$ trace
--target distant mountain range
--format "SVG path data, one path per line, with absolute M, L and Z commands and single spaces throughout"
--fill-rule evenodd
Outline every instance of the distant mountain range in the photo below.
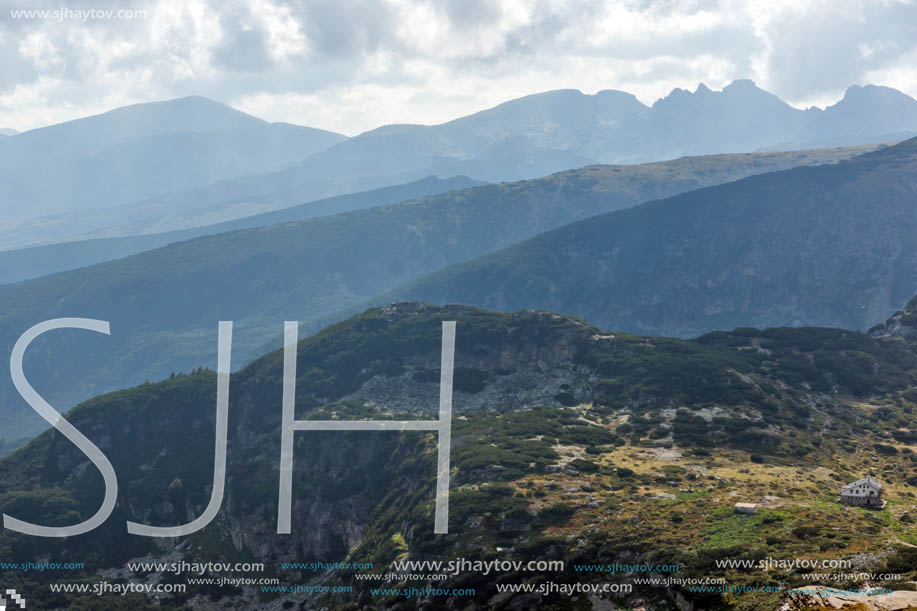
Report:
M 604 163 L 646 162 L 688 155 L 746 152 L 783 143 L 798 143 L 842 137 L 860 138 L 865 142 L 890 134 L 917 130 L 917 100 L 887 87 L 850 87 L 841 101 L 825 109 L 797 110 L 747 80 L 738 80 L 717 93 L 701 84 L 694 93 L 679 89 L 647 108 L 632 95 L 621 91 L 602 91 L 590 96 L 575 90 L 561 90 L 527 96 L 469 116 L 436 126 L 399 125 L 382 127 L 340 143 L 309 158 L 299 168 L 306 173 L 344 167 L 348 173 L 397 172 L 423 167 L 442 176 L 447 168 L 485 180 L 519 179 L 563 169 L 581 159 Z
M 864 330 L 884 319 L 917 290 L 917 138 L 833 165 L 806 167 L 749 177 L 735 182 L 698 190 L 575 223 L 474 261 L 456 265 L 381 297 L 379 302 L 410 298 L 435 303 L 465 303 L 502 311 L 534 307 L 577 315 L 606 327 L 638 332 L 689 337 L 711 330 L 753 327 L 816 325 Z
M 65 407 L 102 392 L 168 376 L 171 371 L 188 371 L 216 352 L 213 334 L 218 320 L 236 320 L 235 355 L 253 355 L 281 330 L 283 320 L 317 321 L 436 270 L 492 252 L 573 221 L 704 186 L 719 184 L 755 173 L 848 158 L 858 149 L 709 156 L 633 166 L 592 166 L 535 180 L 476 187 L 382 207 L 192 239 L 111 262 L 0 287 L 0 354 L 9 354 L 16 339 L 33 324 L 58 317 L 81 317 L 109 320 L 112 336 L 63 331 L 39 338 L 26 356 L 25 369 L 36 389 L 53 405 Z M 21 400 L 6 376 L 0 376 L 0 411 L 11 443 L 39 431 L 45 425 Z M 64 247 L 44 251 L 46 255 L 82 256 Z M 326 201 L 326 212 L 359 198 Z M 37 261 L 38 256 L 27 251 L 10 257 Z M 308 204 L 288 215 L 310 213 Z
M 0 136 L 10 136 L 15 135 L 19 133 L 18 131 L 10 128 L 0 128 Z
M 914 132 L 917 121 L 917 106 L 912 98 L 892 88 L 869 85 L 864 87 L 852 86 L 846 92 L 842 100 L 820 112 L 810 110 L 805 112 L 812 116 L 798 136 L 798 140 L 814 142 L 822 142 L 843 137 L 853 138 L 860 137 L 867 138 L 880 134 L 903 133 L 907 131 Z
M 0 221 L 57 213 L 76 212 L 126 205 L 132 202 L 237 176 L 273 170 L 299 161 L 311 154 L 345 139 L 341 134 L 281 123 L 270 123 L 204 98 L 190 97 L 175 100 L 124 107 L 99 115 L 21 133 L 0 142 L 0 200 L 6 202 L 0 210 Z
M 443 179 L 431 176 L 411 183 L 329 198 L 292 207 L 225 222 L 178 231 L 66 242 L 15 250 L 0 251 L 0 285 L 21 281 L 63 271 L 71 270 L 121 258 L 177 242 L 203 236 L 282 223 L 286 223 L 384 205 L 484 184 L 462 176 Z
M 440 125 L 390 125 L 366 132 L 313 155 L 294 167 L 276 172 L 224 181 L 196 191 L 195 202 L 214 204 L 236 197 L 254 199 L 260 194 L 279 191 L 303 193 L 330 188 L 346 188 L 355 177 L 365 177 L 364 187 L 386 179 L 402 182 L 431 174 L 446 176 L 461 174 L 492 182 L 530 178 L 593 163 L 640 163 L 691 155 L 809 148 L 899 141 L 917 134 L 917 101 L 891 88 L 872 86 L 849 88 L 842 100 L 826 109 L 797 110 L 745 80 L 737 81 L 717 93 L 702 85 L 693 93 L 679 89 L 647 108 L 632 95 L 621 91 L 602 91 L 590 96 L 575 90 L 561 90 L 531 95 Z
M 530 178 L 595 163 L 637 163 L 694 155 L 899 141 L 917 133 L 917 101 L 898 91 L 879 86 L 851 87 L 840 102 L 825 109 L 797 110 L 744 79 L 715 92 L 701 84 L 694 93 L 678 89 L 648 108 L 627 92 L 603 91 L 591 96 L 572 89 L 530 95 L 439 125 L 388 125 L 348 139 L 338 134 L 283 124 L 270 124 L 201 97 L 120 108 L 105 114 L 19 134 L 0 143 L 0 200 L 12 202 L 0 211 L 0 239 L 7 249 L 82 237 L 109 237 L 187 229 L 334 195 L 414 181 L 428 175 L 462 175 L 493 182 Z

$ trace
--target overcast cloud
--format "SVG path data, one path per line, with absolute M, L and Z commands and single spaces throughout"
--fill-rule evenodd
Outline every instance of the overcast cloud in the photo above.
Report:
M 631 0 L 615 1 L 529 0 L 152 0 L 122 3 L 99 0 L 68 6 L 66 0 L 0 2 L 0 126 L 23 130 L 134 103 L 196 94 L 210 97 L 272 121 L 287 121 L 353 134 L 387 123 L 437 123 L 532 92 L 571 87 L 590 93 L 603 89 L 626 89 L 648 104 L 677 87 L 694 89 L 700 81 L 717 90 L 737 78 L 748 78 L 797 106 L 830 104 L 840 98 L 848 85 L 873 83 L 891 86 L 917 97 L 917 0 Z M 75 10 L 133 10 L 147 13 L 140 19 L 68 19 L 11 17 L 14 10 L 60 10 L 62 6 Z

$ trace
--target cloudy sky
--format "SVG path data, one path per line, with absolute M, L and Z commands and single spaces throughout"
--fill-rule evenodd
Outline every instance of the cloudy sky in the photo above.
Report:
M 834 103 L 850 84 L 883 83 L 917 97 L 917 0 L 290 0 L 144 0 L 121 2 L 96 0 L 70 5 L 67 0 L 0 0 L 0 126 L 24 130 L 133 103 L 195 94 L 210 97 L 270 120 L 312 125 L 352 135 L 381 124 L 402 122 L 437 123 L 525 94 L 557 88 L 575 88 L 590 93 L 603 89 L 629 90 L 648 105 L 677 86 L 693 90 L 700 81 L 717 90 L 737 78 L 748 78 L 799 107 Z M 144 11 L 141 18 L 80 17 L 73 11 Z M 13 11 L 39 9 L 58 11 L 64 6 L 71 14 L 14 18 Z

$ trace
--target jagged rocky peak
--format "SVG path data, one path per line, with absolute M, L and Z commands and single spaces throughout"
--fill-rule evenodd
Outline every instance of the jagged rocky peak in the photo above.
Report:
M 877 85 L 868 84 L 864 86 L 856 85 L 851 85 L 845 92 L 843 99 L 837 103 L 848 102 L 867 102 L 871 100 L 904 100 L 911 101 L 907 95 L 893 88 Z
M 738 79 L 727 85 L 720 91 L 711 90 L 707 85 L 701 82 L 693 93 L 689 89 L 675 88 L 666 96 L 656 101 L 654 107 L 664 107 L 686 102 L 704 100 L 734 100 L 751 101 L 759 98 L 766 99 L 771 99 L 776 97 L 757 87 L 753 80 L 746 79 Z
M 874 337 L 917 337 L 917 295 L 908 302 L 903 310 L 897 312 L 884 323 L 871 328 L 868 333 Z
M 739 79 L 735 80 L 724 88 L 724 91 L 729 90 L 747 90 L 745 91 L 757 90 L 759 89 L 754 81 L 750 79 Z

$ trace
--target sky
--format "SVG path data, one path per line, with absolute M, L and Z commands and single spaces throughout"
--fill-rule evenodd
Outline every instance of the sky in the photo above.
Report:
M 101 112 L 127 104 L 194 95 L 204 95 L 263 118 L 323 128 L 351 135 L 388 123 L 439 123 L 525 94 L 570 87 L 589 94 L 604 89 L 628 90 L 648 105 L 677 87 L 694 90 L 701 81 L 716 90 L 738 78 L 748 78 L 797 107 L 832 105 L 851 84 L 886 84 L 917 98 L 917 0 L 295 0 L 164 0 L 92 1 L 68 6 L 68 0 L 0 0 L 0 128 L 29 129 Z M 19 10 L 48 10 L 51 14 L 23 16 Z

